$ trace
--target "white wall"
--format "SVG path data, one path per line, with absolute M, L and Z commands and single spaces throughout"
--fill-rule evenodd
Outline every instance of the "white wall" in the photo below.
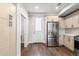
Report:
M 24 46 L 27 47 L 28 41 L 27 43 L 28 39 L 28 14 L 24 7 L 20 4 L 17 4 L 17 55 L 21 55 L 21 15 L 22 15 L 26 18 L 25 21 L 25 27 L 24 32 L 25 30 L 24 36 L 25 34 L 24 42 Z
M 29 43 L 33 43 L 40 42 L 46 43 L 45 36 L 45 31 L 44 33 L 45 28 L 44 27 L 45 23 L 45 19 L 44 15 L 38 14 L 31 14 L 33 15 L 29 16 Z M 42 19 L 41 26 L 42 24 L 41 29 L 42 27 L 41 31 L 35 32 L 35 21 L 36 17 L 40 17 Z
M 29 18 L 29 43 L 40 42 L 47 43 L 47 21 L 59 22 L 59 20 L 58 16 L 45 16 L 41 14 L 38 15 L 38 14 L 34 15 L 31 15 Z M 35 36 L 39 38 L 40 39 L 35 39 L 33 38 L 35 25 L 35 18 L 39 16 L 39 17 L 43 17 L 42 22 L 42 34 L 43 32 L 42 37 L 39 32 L 37 33 L 39 34 Z M 61 32 L 61 31 L 60 30 L 59 35 Z M 64 31 L 62 32 L 63 33 L 64 33 Z M 39 37 L 40 35 L 41 37 Z

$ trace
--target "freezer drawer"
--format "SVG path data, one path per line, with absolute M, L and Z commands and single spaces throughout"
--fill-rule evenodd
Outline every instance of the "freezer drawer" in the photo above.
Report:
M 56 46 L 57 42 L 56 44 L 56 39 L 54 38 L 48 38 L 48 46 Z

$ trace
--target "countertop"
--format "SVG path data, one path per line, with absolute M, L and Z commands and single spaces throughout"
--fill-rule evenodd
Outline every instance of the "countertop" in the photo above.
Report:
M 67 36 L 74 36 L 79 35 L 79 34 L 64 34 Z
M 79 35 L 79 34 L 63 34 L 63 36 L 74 36 Z M 62 36 L 61 34 L 60 36 Z

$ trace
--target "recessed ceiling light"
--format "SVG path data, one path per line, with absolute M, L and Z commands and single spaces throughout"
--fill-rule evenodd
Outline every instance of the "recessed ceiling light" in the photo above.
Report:
M 35 9 L 39 9 L 39 6 L 35 6 Z
M 60 8 L 58 7 L 57 5 L 56 9 Z

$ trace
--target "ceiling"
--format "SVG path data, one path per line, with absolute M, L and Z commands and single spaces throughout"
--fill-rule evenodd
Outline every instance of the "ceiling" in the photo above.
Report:
M 59 3 L 22 3 L 22 4 L 29 13 L 45 13 L 45 14 L 55 14 L 55 15 L 62 15 L 62 13 L 64 13 L 64 12 L 62 12 L 64 8 L 65 9 L 66 8 L 68 9 L 67 7 L 70 6 L 71 7 L 72 6 L 72 3 L 61 3 L 60 5 L 58 5 Z M 56 9 L 57 6 L 59 7 Z M 73 8 L 72 8 L 72 11 L 73 11 Z M 77 7 L 76 9 L 79 8 Z M 37 9 L 36 9 L 37 6 Z M 71 5 L 71 6 L 70 6 Z M 39 8 L 38 7 L 39 7 Z M 66 11 L 65 11 L 66 12 Z M 69 12 L 68 13 L 69 13 Z M 67 13 L 66 13 L 67 14 Z M 65 14 L 64 15 L 65 15 Z

